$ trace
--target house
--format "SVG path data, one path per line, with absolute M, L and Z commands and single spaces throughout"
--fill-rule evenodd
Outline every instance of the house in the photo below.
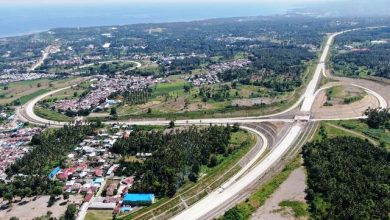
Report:
M 94 186 L 95 184 L 101 186 L 104 181 L 104 178 L 96 178 L 93 182 Z
M 93 194 L 92 193 L 88 193 L 84 198 L 84 200 L 82 201 L 86 202 L 90 202 L 93 197 Z
M 112 203 L 96 202 L 92 202 L 89 207 L 89 209 L 100 210 L 114 210 L 116 207 L 116 203 Z
M 123 199 L 123 205 L 150 205 L 154 203 L 155 199 L 155 198 L 154 194 L 147 194 L 133 193 L 129 193 L 125 195 Z
M 53 180 L 60 171 L 62 169 L 59 167 L 55 167 L 57 168 L 54 168 L 48 176 L 49 179 L 52 180 Z

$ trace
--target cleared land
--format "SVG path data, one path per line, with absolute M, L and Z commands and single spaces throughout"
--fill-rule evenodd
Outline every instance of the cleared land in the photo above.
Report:
M 6 209 L 0 209 L 0 219 L 9 219 L 14 216 L 17 216 L 21 220 L 30 220 L 37 217 L 45 216 L 48 211 L 52 212 L 52 217 L 58 218 L 65 213 L 68 204 L 75 202 L 81 201 L 83 196 L 79 195 L 75 196 L 71 195 L 68 201 L 62 199 L 62 196 L 58 197 L 60 198 L 52 207 L 47 207 L 48 201 L 50 196 L 40 196 L 35 198 L 37 199 L 27 198 L 23 199 L 22 201 L 15 204 L 10 208 Z M 0 200 L 0 206 L 5 205 L 6 202 Z
M 305 191 L 306 187 L 305 176 L 305 171 L 303 167 L 299 167 L 299 168 L 293 171 L 289 176 L 270 197 L 261 208 L 260 208 L 252 215 L 251 219 L 255 220 L 260 219 L 290 219 L 303 218 L 307 217 L 307 209 L 302 212 L 299 208 L 298 214 L 292 207 L 291 209 L 292 204 L 297 204 L 302 203 L 305 208 L 306 204 L 305 198 L 306 194 Z

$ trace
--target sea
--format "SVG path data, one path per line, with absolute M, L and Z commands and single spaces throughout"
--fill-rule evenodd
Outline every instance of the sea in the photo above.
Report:
M 141 23 L 156 23 L 199 20 L 213 18 L 267 15 L 277 15 L 284 14 L 292 7 L 287 5 L 257 4 L 209 4 L 205 3 L 197 4 L 141 4 L 133 5 L 129 4 L 97 5 L 87 5 L 80 4 L 71 6 L 69 5 L 0 5 L 0 37 L 6 37 L 34 33 L 60 27 L 81 27 L 98 26 L 121 25 Z

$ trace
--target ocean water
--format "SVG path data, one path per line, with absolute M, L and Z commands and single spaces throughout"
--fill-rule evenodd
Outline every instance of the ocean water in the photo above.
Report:
M 78 27 L 131 24 L 140 23 L 153 23 L 198 20 L 210 18 L 249 16 L 284 14 L 289 9 L 288 6 L 280 6 L 260 4 L 182 4 L 179 5 L 175 4 L 168 5 L 164 4 L 130 5 L 88 5 L 66 6 L 34 6 L 30 5 L 26 6 L 5 6 L 0 4 L 0 37 L 11 36 L 44 31 L 58 27 Z

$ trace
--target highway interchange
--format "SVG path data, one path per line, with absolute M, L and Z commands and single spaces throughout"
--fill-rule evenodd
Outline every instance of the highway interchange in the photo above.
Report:
M 379 105 L 370 107 L 378 107 L 387 108 L 390 100 L 390 93 L 388 85 L 373 81 L 357 79 L 350 79 L 335 77 L 328 75 L 326 71 L 326 62 L 330 52 L 332 44 L 336 36 L 356 29 L 339 32 L 329 35 L 312 78 L 308 84 L 306 89 L 297 102 L 285 111 L 275 114 L 253 117 L 219 118 L 179 120 L 174 123 L 180 125 L 190 125 L 225 124 L 240 123 L 243 128 L 255 133 L 262 141 L 263 145 L 260 151 L 248 161 L 242 169 L 221 186 L 191 206 L 187 207 L 171 219 L 212 219 L 220 215 L 233 206 L 247 197 L 251 193 L 247 189 L 252 187 L 263 176 L 289 151 L 299 144 L 303 145 L 302 137 L 308 136 L 312 134 L 317 121 L 326 120 L 344 120 L 360 118 L 364 116 L 347 116 L 340 117 L 337 115 L 331 118 L 317 118 L 312 116 L 312 107 L 320 91 L 329 88 L 326 84 L 322 89 L 320 85 L 322 77 L 331 77 L 339 81 L 340 84 L 357 86 L 363 89 L 378 100 Z M 24 106 L 18 109 L 18 115 L 19 119 L 41 126 L 61 127 L 67 123 L 53 121 L 41 118 L 34 113 L 34 107 L 39 100 L 70 87 L 67 87 L 44 94 L 33 99 Z M 285 133 L 276 140 L 270 140 L 270 137 L 261 132 L 257 129 L 251 128 L 251 125 L 264 122 L 279 123 L 284 123 L 287 128 Z M 167 120 L 147 120 L 110 122 L 106 123 L 120 123 L 144 125 L 165 125 L 170 122 Z M 272 149 L 265 155 L 266 148 Z

